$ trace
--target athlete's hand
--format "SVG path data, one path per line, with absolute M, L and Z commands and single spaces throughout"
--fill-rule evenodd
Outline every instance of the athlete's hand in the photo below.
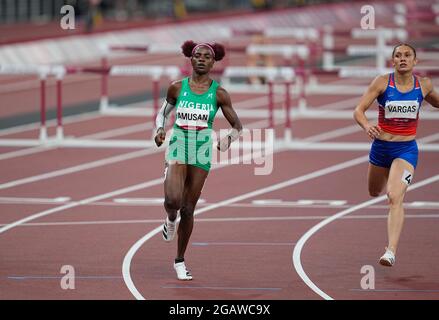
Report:
M 219 150 L 223 152 L 227 150 L 230 147 L 231 143 L 231 138 L 228 134 L 227 136 L 218 141 L 217 148 Z
M 166 137 L 166 133 L 164 129 L 165 128 L 159 128 L 157 131 L 156 135 L 154 139 L 155 142 L 158 147 L 160 147 L 163 143 L 164 142 Z
M 382 130 L 381 129 L 378 125 L 370 125 L 366 127 L 365 130 L 369 137 L 372 139 L 378 138 L 380 135 Z

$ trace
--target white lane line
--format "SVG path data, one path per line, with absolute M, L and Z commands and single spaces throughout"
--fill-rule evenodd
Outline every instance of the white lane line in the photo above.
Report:
M 53 171 L 46 173 L 28 177 L 0 184 L 0 190 L 11 188 L 26 184 L 61 176 L 82 171 L 100 167 L 106 165 L 113 164 L 157 153 L 164 151 L 158 148 L 149 148 L 151 149 L 139 150 L 94 161 L 89 162 L 67 168 Z
M 81 205 L 84 205 L 122 194 L 139 190 L 153 185 L 157 185 L 162 183 L 162 177 L 151 181 L 121 189 L 108 193 L 85 199 L 81 201 L 72 203 L 59 207 L 48 210 L 32 215 L 20 220 L 14 222 L 5 226 L 0 229 L 0 234 L 15 227 L 33 220 L 58 212 Z M 220 203 L 220 207 L 221 206 L 227 205 L 229 201 L 224 201 Z M 211 210 L 216 208 L 213 206 L 209 206 L 200 210 L 206 209 Z M 366 161 L 368 157 L 362 157 L 362 162 Z M 131 248 L 134 252 L 138 250 L 134 247 Z M 230 202 L 232 203 L 240 200 Z M 82 165 L 78 167 L 85 166 Z M 125 259 L 124 264 L 125 266 Z M 129 271 L 129 265 L 128 268 Z
M 159 197 L 161 198 L 119 198 L 113 199 L 113 202 L 117 203 L 132 204 L 158 204 L 162 205 L 164 201 L 164 198 Z M 200 198 L 197 203 L 204 203 L 207 201 L 204 199 Z
M 435 290 L 436 289 L 364 289 L 356 288 L 358 289 L 353 288 L 355 289 L 349 289 L 349 291 L 364 292 L 401 292 L 420 293 L 439 293 L 439 289 Z
M 336 207 L 339 208 L 348 208 L 351 206 L 347 204 L 343 205 L 311 204 L 313 205 L 300 204 L 292 202 L 287 205 L 279 204 L 259 204 L 247 203 L 237 203 L 231 204 L 225 207 L 236 208 L 258 208 L 265 207 L 283 209 L 295 208 L 312 209 L 320 208 L 329 209 Z M 93 206 L 121 206 L 128 207 L 132 206 L 135 207 L 162 206 L 164 203 L 152 203 L 148 204 L 144 203 L 115 203 L 111 201 L 103 201 L 101 202 L 95 202 L 88 205 Z M 439 206 L 435 205 L 420 205 L 409 203 L 404 204 L 406 210 L 428 210 L 435 209 Z M 376 206 L 371 206 L 367 209 L 385 209 L 389 207 L 385 205 L 374 205 Z M 201 206 L 205 206 L 213 204 L 213 203 L 208 202 L 198 204 Z
M 119 196 L 119 195 L 131 192 L 157 185 L 163 183 L 163 177 L 157 179 L 134 185 L 107 193 L 84 199 L 80 201 L 69 203 L 62 206 L 43 211 L 13 222 L 0 228 L 0 234 L 20 225 L 24 224 L 30 221 L 58 212 L 72 208 L 82 205 L 86 205 L 91 203 L 100 201 L 109 198 Z M 254 157 L 255 156 L 250 152 L 242 156 L 242 160 L 245 161 Z M 214 167 L 210 170 L 215 170 L 230 165 L 228 164 L 220 164 Z M 230 163 L 234 163 L 234 160 L 241 159 L 241 156 L 231 159 Z M 274 152 L 278 152 L 282 150 L 281 148 L 274 148 Z M 140 151 L 146 153 L 152 150 L 148 149 L 144 151 Z M 132 156 L 139 151 L 135 152 L 130 154 Z M 126 154 L 121 156 L 126 158 Z M 155 152 L 160 149 L 156 148 Z M 105 162 L 109 159 L 104 159 Z M 95 167 L 97 162 L 94 162 Z M 251 124 L 247 127 L 249 127 L 253 124 Z M 86 164 L 87 166 L 90 164 Z M 78 166 L 80 167 L 84 165 Z
M 120 189 L 107 193 L 91 197 L 80 201 L 68 203 L 68 204 L 40 212 L 16 221 L 6 225 L 0 228 L 0 234 L 5 232 L 13 228 L 31 221 L 51 214 L 59 212 L 82 205 L 88 204 L 92 202 L 103 200 L 108 198 L 118 196 L 122 194 L 132 192 L 153 186 L 163 182 L 163 178 L 158 178 L 160 179 L 150 180 L 150 181 Z
M 51 149 L 54 149 L 54 147 L 38 146 L 36 147 L 27 148 L 9 152 L 2 154 L 0 154 L 0 160 L 5 160 L 24 156 L 38 153 L 47 151 Z
M 196 215 L 241 201 L 250 198 L 273 191 L 293 185 L 331 173 L 335 172 L 363 163 L 368 161 L 368 156 L 363 156 L 339 164 L 328 167 L 300 177 L 295 178 L 267 187 L 256 190 L 252 192 L 240 195 L 200 209 L 193 214 Z M 125 283 L 127 287 L 136 299 L 141 300 L 145 299 L 135 286 L 130 273 L 131 262 L 134 256 L 143 244 L 157 234 L 161 232 L 161 225 L 148 233 L 137 241 L 129 250 L 124 258 L 122 266 L 122 271 Z M 428 136 L 418 141 L 421 141 L 429 138 L 431 136 Z
M 161 177 L 153 180 L 116 190 L 106 193 L 91 197 L 78 201 L 69 203 L 65 205 L 40 212 L 19 220 L 11 223 L 1 228 L 0 229 L 0 234 L 4 232 L 20 225 L 39 218 L 58 212 L 72 208 L 82 205 L 86 205 L 91 203 L 96 202 L 113 197 L 119 196 L 123 194 L 158 185 L 163 183 L 165 177 Z M 250 152 L 243 155 L 242 160 L 245 161 L 254 157 L 254 155 Z M 215 170 L 230 165 L 228 164 L 221 164 L 211 168 L 211 170 Z M 234 163 L 234 161 L 242 158 L 239 156 L 231 159 L 230 163 Z M 274 152 L 279 152 L 283 149 L 278 148 L 274 148 Z
M 11 276 L 7 276 L 7 279 L 12 280 L 22 281 L 29 280 L 45 280 L 58 279 L 62 279 L 64 276 L 35 275 L 29 276 L 31 275 L 13 275 Z M 75 273 L 75 279 L 88 280 L 105 280 L 122 279 L 122 276 L 108 276 L 92 275 L 86 276 L 76 275 Z
M 139 132 L 142 131 L 146 131 L 151 129 L 154 128 L 155 124 L 154 122 L 145 122 L 137 124 L 121 127 L 115 129 L 111 129 L 104 131 L 88 135 L 78 137 L 78 139 L 96 139 L 98 140 L 111 138 L 119 136 L 126 135 Z
M 252 204 L 256 205 L 273 206 L 284 206 L 288 207 L 295 206 L 310 206 L 317 205 L 338 206 L 342 206 L 346 204 L 348 202 L 345 200 L 323 200 L 303 199 L 295 201 L 285 201 L 281 199 L 257 199 L 259 200 L 254 200 L 253 199 Z
M 200 289 L 207 290 L 205 289 L 214 290 L 242 290 L 248 291 L 246 290 L 255 291 L 279 291 L 283 289 L 281 288 L 269 287 L 228 287 L 208 286 L 192 286 L 182 285 L 180 286 L 164 286 L 161 288 L 168 289 Z
M 135 151 L 131 153 L 116 156 L 76 166 L 40 175 L 30 177 L 9 182 L 8 183 L 0 184 L 0 190 L 38 181 L 55 177 L 80 171 L 97 167 L 108 164 L 111 164 L 131 159 L 162 151 L 160 149 L 152 150 L 145 150 Z M 428 140 L 432 137 L 436 138 L 437 134 L 430 136 L 420 139 L 420 141 Z
M 336 165 L 330 166 L 302 176 L 294 178 L 247 193 L 224 200 L 217 203 L 200 209 L 195 211 L 194 215 L 198 215 L 205 212 L 209 211 L 247 199 L 297 184 L 313 179 L 332 173 L 363 163 L 368 160 L 368 156 L 363 156 Z M 139 300 L 143 300 L 145 299 L 137 289 L 132 280 L 130 272 L 131 261 L 136 253 L 144 243 L 160 232 L 163 227 L 159 226 L 148 233 L 136 242 L 128 251 L 123 261 L 122 271 L 126 285 L 135 298 Z
M 44 146 L 36 146 L 38 147 L 27 148 L 0 154 L 0 160 L 5 160 L 18 157 L 34 154 L 47 151 L 55 148 L 56 147 Z M 102 116 L 98 112 L 89 112 L 84 114 L 69 116 L 63 118 L 64 124 L 68 124 L 92 120 Z M 11 128 L 5 129 L 0 130 L 0 136 L 4 136 L 38 129 L 39 127 L 39 123 L 33 123 Z M 56 119 L 47 121 L 47 128 L 54 127 L 56 126 Z
M 296 243 L 288 242 L 237 242 L 230 241 L 226 242 L 192 242 L 192 245 L 195 246 L 203 247 L 208 246 L 292 246 Z
M 105 131 L 78 137 L 81 139 L 106 139 L 123 135 L 134 133 L 145 130 L 153 129 L 154 123 L 152 122 L 145 122 L 147 123 L 131 125 L 116 129 L 112 129 Z M 19 157 L 38 153 L 56 149 L 60 147 L 56 146 L 46 146 L 44 145 L 31 148 L 23 149 L 10 152 L 2 154 L 0 154 L 0 160 L 5 160 Z
M 437 134 L 433 134 L 423 138 L 419 140 L 421 142 L 425 144 L 426 143 L 433 142 L 437 140 L 438 138 L 439 140 L 439 133 L 435 133 Z
M 112 129 L 80 137 L 82 139 L 106 139 L 152 129 L 155 124 L 154 122 L 145 122 L 147 123 L 131 125 L 121 128 Z M 0 160 L 5 160 L 47 151 L 59 148 L 56 146 L 36 146 L 38 147 L 29 148 L 8 152 L 9 153 L 0 154 Z M 260 107 L 265 105 L 267 97 L 259 97 L 241 101 L 236 103 L 235 107 L 244 109 L 251 107 Z M 65 118 L 64 123 L 66 124 L 89 120 L 101 117 L 106 117 L 106 115 L 100 115 L 99 112 L 92 112 L 85 115 L 77 115 Z M 39 128 L 39 124 L 32 124 L 8 129 L 0 130 L 0 136 L 10 134 L 31 130 Z M 126 107 L 133 107 L 139 105 L 143 107 L 146 103 L 152 105 L 153 101 L 149 99 L 147 102 L 143 102 L 126 105 Z M 254 123 L 266 126 L 269 120 L 263 120 Z M 56 125 L 56 119 L 48 122 L 49 127 Z
M 327 225 L 335 220 L 345 216 L 351 213 L 362 209 L 382 201 L 386 199 L 387 195 L 382 196 L 366 201 L 350 208 L 337 213 L 329 217 L 317 224 L 306 232 L 299 240 L 296 245 L 293 252 L 292 259 L 295 270 L 302 279 L 306 285 L 310 288 L 317 294 L 326 300 L 333 300 L 333 298 L 323 291 L 316 285 L 312 281 L 307 275 L 304 270 L 301 261 L 301 253 L 305 244 L 311 236 Z M 407 191 L 409 191 L 417 189 L 435 182 L 439 180 L 439 174 L 434 176 L 427 179 L 421 181 L 410 186 Z
M 69 124 L 84 121 L 92 120 L 98 118 L 102 116 L 99 111 L 93 111 L 91 112 L 82 113 L 80 114 L 67 116 L 63 117 L 63 124 Z M 9 135 L 16 134 L 39 129 L 40 125 L 40 122 L 31 123 L 4 129 L 0 129 L 0 136 L 4 136 Z M 46 121 L 47 128 L 54 127 L 57 125 L 57 119 L 52 119 Z
M 302 139 L 301 140 L 301 141 L 312 142 L 317 142 L 331 139 L 350 134 L 361 131 L 358 125 L 352 125 L 350 126 L 349 126 L 337 129 L 310 137 Z
M 40 203 L 47 204 L 58 203 L 67 202 L 71 200 L 71 198 L 70 197 L 66 197 L 46 198 L 37 198 L 17 197 L 0 197 L 0 203 L 27 203 L 36 204 Z
M 317 106 L 308 106 L 307 109 L 314 110 L 322 110 L 322 111 L 326 109 L 335 110 L 344 109 L 348 107 L 354 108 L 353 107 L 358 103 L 359 99 L 358 96 L 353 98 L 348 98 L 340 101 L 336 101 L 328 104 Z
M 104 118 L 113 117 L 100 113 L 100 111 L 94 111 L 73 115 L 63 117 L 63 124 L 70 124 L 85 121 L 93 120 L 97 118 Z M 0 136 L 4 136 L 14 134 L 22 133 L 27 131 L 36 130 L 40 128 L 40 122 L 35 122 L 4 129 L 0 129 Z M 234 103 L 234 107 L 241 108 L 248 108 L 256 106 L 265 106 L 268 98 L 266 97 L 257 97 L 248 99 Z M 154 101 L 150 99 L 150 100 L 128 104 L 119 107 L 122 111 L 124 107 L 125 108 L 129 108 L 139 106 L 139 107 L 152 106 Z M 46 122 L 48 128 L 57 126 L 57 119 L 51 119 Z M 279 99 L 274 101 L 278 102 L 284 101 Z
M 150 129 L 154 126 L 154 122 L 149 122 L 142 124 L 137 124 L 128 126 L 121 128 L 117 128 L 80 137 L 83 139 L 106 139 Z M 28 148 L 1 154 L 0 155 L 0 160 L 5 160 L 52 150 L 59 148 L 56 146 L 37 146 L 39 147 Z M 241 101 L 236 103 L 235 106 L 241 108 L 246 108 L 265 105 L 267 97 L 259 97 Z M 98 112 L 94 112 L 89 114 L 76 116 L 66 117 L 65 123 L 71 123 L 89 120 L 100 117 Z M 3 134 L 17 133 L 22 131 L 26 131 L 30 128 L 37 127 L 37 123 L 32 125 L 26 125 L 21 129 L 12 130 L 6 129 Z M 261 126 L 267 126 L 269 120 L 263 120 L 251 123 L 246 127 Z M 56 119 L 51 121 L 52 125 L 56 125 Z M 141 103 L 138 103 L 127 105 L 128 106 L 138 105 Z M 145 103 L 152 103 L 152 99 Z M 145 102 L 142 102 L 142 107 L 143 105 Z
M 142 131 L 143 130 L 152 128 L 153 122 L 146 122 L 143 127 L 139 124 L 111 130 L 80 137 L 83 139 L 105 139 Z M 33 154 L 47 151 L 59 147 L 43 146 L 37 146 L 39 147 L 28 148 L 1 154 L 0 155 L 0 160 L 4 160 Z M 306 141 L 313 141 L 324 138 L 326 140 L 337 137 L 341 135 L 352 133 L 359 130 L 358 125 L 354 125 L 336 130 L 332 133 L 328 133 L 304 139 Z M 235 103 L 234 106 L 238 110 L 253 107 L 260 107 L 266 104 L 267 97 L 261 97 L 253 98 Z M 65 124 L 89 120 L 101 117 L 106 117 L 98 112 L 93 112 L 84 114 L 71 116 L 63 118 Z M 0 136 L 38 129 L 39 127 L 39 123 L 35 123 L 12 128 L 0 130 Z M 323 108 L 334 109 L 337 106 L 346 107 L 345 99 L 336 104 L 329 104 L 321 107 Z M 126 107 L 132 107 L 137 105 L 152 104 L 152 100 L 146 101 L 148 102 L 137 103 L 126 105 Z M 48 127 L 56 126 L 56 119 L 48 121 Z M 258 122 L 260 125 L 267 126 L 269 120 L 263 120 Z M 283 98 L 279 98 L 275 95 L 275 102 L 284 102 Z M 284 121 L 280 119 L 275 123 L 279 124 Z M 296 121 L 300 119 L 292 119 L 292 121 Z
M 415 207 L 439 207 L 439 202 L 429 201 L 415 201 L 409 204 L 408 205 Z
M 341 204 L 341 200 L 321 204 L 311 203 L 307 200 L 291 201 L 270 201 L 262 200 L 261 202 L 254 200 L 250 203 L 235 203 L 224 207 L 237 208 L 258 208 L 263 207 L 285 209 L 293 208 L 312 209 L 330 209 L 335 207 L 340 208 L 348 208 L 351 206 L 347 204 Z M 110 201 L 102 201 L 85 204 L 83 206 L 110 206 L 133 207 L 159 207 L 163 206 L 163 198 L 156 198 L 157 200 L 142 198 L 120 198 Z M 426 201 L 417 201 L 410 203 L 404 203 L 405 210 L 429 210 L 439 208 L 439 203 Z M 31 200 L 33 198 L 25 198 L 27 203 L 38 205 L 39 204 L 50 204 L 56 202 L 50 199 L 46 201 L 39 197 L 35 202 Z M 0 204 L 10 204 L 23 203 L 17 198 L 10 198 L 4 197 L 0 199 Z M 206 206 L 214 204 L 202 199 L 201 198 L 196 206 Z M 371 206 L 367 209 L 386 209 L 389 207 L 385 205 L 377 205 Z M 59 202 L 69 202 L 69 200 Z
M 0 185 L 0 190 L 18 186 L 64 175 L 74 173 L 108 164 L 112 164 L 126 160 L 130 160 L 147 155 L 158 153 L 164 151 L 162 148 L 151 148 L 150 149 L 134 151 L 132 152 L 91 162 L 42 174 L 7 182 Z M 327 132 L 326 135 L 319 134 L 308 138 L 308 141 L 316 142 L 341 136 L 350 133 L 354 130 L 354 126 L 349 126 L 345 128 L 342 128 Z M 259 120 L 246 125 L 247 129 L 257 128 L 266 124 L 268 120 Z
M 155 127 L 155 121 L 150 122 L 131 125 L 121 128 L 112 129 L 105 131 L 92 134 L 85 136 L 81 136 L 81 139 L 106 139 L 115 137 L 139 132 L 151 129 Z M 242 109 L 253 107 L 262 107 L 266 105 L 268 97 L 260 97 L 258 98 L 253 98 L 235 103 L 234 106 L 235 108 Z M 153 100 L 148 100 L 150 101 L 131 104 L 124 107 L 117 107 L 121 110 L 126 107 L 135 106 L 139 105 L 138 109 L 144 109 L 146 103 L 147 104 L 153 105 Z
M 133 219 L 135 220 L 111 220 L 89 221 L 76 221 L 54 222 L 44 222 L 26 223 L 18 225 L 17 227 L 39 227 L 62 226 L 88 226 L 99 225 L 148 224 L 162 223 L 164 219 L 147 219 L 139 220 Z M 297 221 L 322 220 L 331 216 L 327 215 L 320 215 L 318 216 L 284 216 L 262 217 L 244 217 L 222 218 L 198 218 L 196 222 L 254 222 L 287 221 Z M 388 215 L 387 214 L 375 215 L 368 214 L 366 215 L 360 215 L 346 216 L 339 218 L 342 220 L 364 220 L 383 219 L 387 219 Z M 439 218 L 439 214 L 406 214 L 404 218 L 413 219 L 435 219 Z M 6 226 L 8 224 L 0 224 L 0 227 Z
M 341 206 L 346 204 L 348 202 L 345 200 L 311 200 L 305 199 L 303 200 L 298 200 L 297 203 L 299 205 L 306 205 L 323 204 L 327 204 L 330 206 Z
M 94 111 L 92 112 L 83 113 L 76 115 L 74 115 L 63 117 L 63 121 L 64 125 L 69 124 L 85 121 L 93 120 L 97 118 L 104 118 L 115 117 L 103 114 L 98 111 Z M 40 125 L 39 121 L 34 123 L 32 123 L 4 129 L 0 129 L 0 136 L 4 136 L 14 134 L 22 133 L 28 131 L 35 130 L 39 129 Z M 266 105 L 268 97 L 262 97 L 252 98 L 241 101 L 234 103 L 234 107 L 239 109 L 241 108 L 243 109 L 253 107 L 262 107 Z M 125 108 L 134 108 L 138 106 L 138 108 L 143 108 L 146 106 L 152 106 L 154 101 L 150 99 L 150 100 L 128 104 L 118 107 L 118 109 L 122 110 Z M 48 120 L 46 124 L 48 128 L 56 127 L 57 123 L 57 119 Z M 275 102 L 282 102 L 283 100 L 275 96 Z M 85 137 L 91 138 L 93 135 Z M 129 126 L 125 128 L 129 128 Z

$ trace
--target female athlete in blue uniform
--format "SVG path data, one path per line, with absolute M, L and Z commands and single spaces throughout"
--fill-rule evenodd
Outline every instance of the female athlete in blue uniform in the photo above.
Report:
M 380 264 L 387 266 L 393 266 L 395 262 L 395 256 L 404 220 L 403 200 L 408 186 L 412 181 L 414 172 L 416 168 L 418 159 L 418 151 L 417 144 L 415 139 L 420 107 L 423 100 L 427 101 L 434 107 L 439 108 L 439 95 L 433 88 L 432 82 L 428 77 L 422 78 L 413 75 L 413 68 L 417 64 L 416 51 L 413 47 L 407 44 L 396 45 L 391 56 L 394 68 L 394 73 L 379 76 L 373 80 L 354 111 L 354 118 L 373 141 L 369 155 L 368 186 L 369 192 L 372 197 L 378 197 L 386 185 L 390 209 L 389 211 L 387 227 L 388 231 L 388 243 L 385 254 L 379 260 Z M 378 124 L 371 124 L 365 116 L 365 112 L 372 104 L 376 98 L 379 105 L 379 113 Z

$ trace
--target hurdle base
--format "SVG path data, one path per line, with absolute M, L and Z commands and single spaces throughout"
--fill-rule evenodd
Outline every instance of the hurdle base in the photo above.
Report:
M 100 101 L 99 110 L 102 114 L 103 113 L 110 107 L 109 105 L 109 101 L 108 97 L 101 97 Z
M 58 126 L 56 130 L 56 140 L 63 140 L 64 138 L 64 136 L 63 127 Z
M 292 132 L 290 128 L 286 128 L 284 134 L 285 145 L 286 144 L 288 144 L 292 142 L 293 141 Z
M 40 128 L 39 139 L 42 143 L 43 142 L 47 140 L 48 139 L 47 128 L 44 126 L 43 126 Z

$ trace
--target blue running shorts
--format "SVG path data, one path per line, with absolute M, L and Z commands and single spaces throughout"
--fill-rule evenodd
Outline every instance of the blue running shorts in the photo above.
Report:
M 418 160 L 418 148 L 416 140 L 406 141 L 398 142 L 400 141 L 386 141 L 375 139 L 372 144 L 371 149 L 369 155 L 369 162 L 374 165 L 387 168 L 390 168 L 393 160 L 398 158 L 406 160 L 408 162 L 416 169 L 417 164 Z

